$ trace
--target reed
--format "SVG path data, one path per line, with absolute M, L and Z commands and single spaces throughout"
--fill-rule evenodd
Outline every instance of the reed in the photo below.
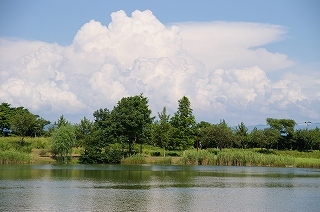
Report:
M 125 158 L 124 158 L 121 160 L 121 164 L 144 164 L 146 163 L 146 159 L 143 155 L 139 154 L 136 154 L 129 157 Z
M 183 163 L 191 165 L 209 165 L 230 166 L 273 166 L 282 167 L 295 166 L 295 158 L 290 156 L 286 156 L 271 154 L 265 154 L 254 150 L 232 149 L 222 149 L 224 150 L 212 153 L 212 151 L 202 150 L 197 151 L 193 150 L 189 150 L 183 158 Z M 312 167 L 316 167 L 317 162 L 315 160 L 313 165 L 310 161 L 309 163 Z
M 6 151 L 0 151 L 0 163 L 3 164 L 17 164 L 30 163 L 31 159 L 30 155 L 28 153 L 16 151 L 17 150 L 8 150 Z
M 187 150 L 182 160 L 184 164 L 189 165 L 216 165 L 216 155 L 206 150 L 197 150 L 199 151 L 193 150 Z
M 169 165 L 172 164 L 172 157 L 163 157 L 159 159 L 154 161 L 155 164 Z
M 320 159 L 316 158 L 296 158 L 295 161 L 295 167 L 304 168 L 320 168 Z

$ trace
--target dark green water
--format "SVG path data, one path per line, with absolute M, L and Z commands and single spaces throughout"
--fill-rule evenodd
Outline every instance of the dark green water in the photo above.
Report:
M 132 165 L 1 165 L 0 170 L 0 211 L 320 211 L 320 169 L 315 169 L 248 167 L 185 166 Z

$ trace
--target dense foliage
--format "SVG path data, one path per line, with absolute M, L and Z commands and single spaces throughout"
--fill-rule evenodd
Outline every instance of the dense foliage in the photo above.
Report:
M 74 127 L 69 124 L 67 124 L 61 126 L 54 131 L 52 135 L 52 153 L 54 154 L 54 158 L 60 163 L 66 163 L 71 161 L 72 157 L 72 148 L 74 147 L 76 138 L 75 136 L 75 132 Z
M 62 116 L 46 132 L 52 136 L 52 152 L 57 160 L 64 162 L 70 161 L 72 148 L 77 148 L 81 150 L 79 159 L 80 163 L 118 163 L 126 157 L 140 153 L 134 160 L 141 160 L 142 144 L 163 148 L 163 156 L 174 156 L 173 152 L 195 149 L 200 152 L 205 149 L 219 151 L 226 148 L 243 149 L 260 148 L 258 149 L 292 150 L 307 151 L 320 149 L 320 129 L 294 129 L 296 122 L 291 119 L 280 119 L 266 118 L 268 127 L 264 129 L 253 128 L 250 132 L 243 122 L 234 128 L 230 127 L 224 119 L 216 124 L 201 121 L 197 124 L 189 99 L 184 95 L 178 102 L 178 107 L 176 112 L 170 117 L 165 106 L 157 118 L 151 117 L 152 112 L 149 107 L 147 98 L 141 94 L 136 96 L 124 97 L 110 110 L 106 108 L 97 110 L 93 113 L 94 121 L 89 120 L 85 117 L 77 124 L 71 124 Z M 29 110 L 22 107 L 15 108 L 3 102 L 0 106 L 0 131 L 1 135 L 15 134 L 21 137 L 21 143 L 25 136 L 40 136 L 45 134 L 44 126 L 50 123 L 42 118 L 29 112 Z M 140 149 L 133 149 L 134 144 L 140 144 Z
M 2 103 L 0 106 L 0 136 L 7 136 L 11 134 L 17 135 L 21 137 L 21 143 L 23 143 L 25 136 L 30 136 L 34 137 L 39 136 L 43 136 L 45 133 L 44 127 L 50 123 L 50 122 L 37 115 L 31 113 L 28 109 L 21 107 L 12 107 L 7 103 Z

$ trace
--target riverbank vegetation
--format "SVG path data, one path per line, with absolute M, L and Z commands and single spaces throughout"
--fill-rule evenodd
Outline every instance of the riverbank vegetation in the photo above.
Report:
M 295 130 L 296 121 L 289 119 L 279 119 L 267 118 L 266 122 L 269 127 L 262 129 L 255 128 L 250 132 L 243 122 L 232 128 L 223 120 L 216 124 L 201 121 L 197 123 L 188 97 L 184 96 L 179 100 L 177 110 L 172 116 L 167 113 L 166 106 L 156 117 L 152 117 L 148 104 L 148 99 L 142 95 L 122 98 L 112 110 L 105 108 L 93 112 L 94 121 L 89 120 L 85 117 L 78 123 L 72 124 L 61 115 L 59 119 L 52 124 L 44 119 L 29 112 L 29 110 L 22 107 L 14 108 L 5 102 L 0 105 L 0 164 L 27 163 L 51 163 L 55 162 L 62 163 L 112 163 L 135 164 L 151 163 L 160 164 L 213 165 L 246 166 L 306 167 L 320 168 L 320 129 L 301 129 Z
M 193 148 L 185 151 L 181 150 L 173 151 L 166 151 L 166 157 L 162 148 L 149 145 L 143 144 L 141 153 L 134 154 L 130 157 L 122 157 L 122 152 L 119 144 L 113 144 L 112 148 L 116 150 L 113 156 L 106 156 L 106 158 L 110 158 L 109 161 L 102 158 L 98 161 L 89 161 L 92 163 L 111 163 L 134 164 L 144 164 L 185 165 L 206 165 L 229 166 L 261 166 L 284 167 L 303 167 L 320 168 L 320 151 L 316 150 L 307 152 L 303 152 L 296 150 L 270 150 L 257 148 L 249 149 L 238 149 L 234 148 L 230 149 L 226 148 L 221 150 L 214 148 L 202 149 L 198 149 Z M 25 140 L 25 146 L 19 147 L 19 138 L 15 137 L 0 137 L 0 164 L 47 163 L 57 163 L 53 158 L 51 145 L 52 143 L 51 138 L 35 138 L 27 137 Z M 69 162 L 73 163 L 77 163 L 81 162 L 80 157 L 83 153 L 84 149 L 73 147 Z M 140 144 L 134 144 L 132 148 L 132 152 L 138 152 L 140 148 Z M 110 161 L 112 157 L 114 160 Z

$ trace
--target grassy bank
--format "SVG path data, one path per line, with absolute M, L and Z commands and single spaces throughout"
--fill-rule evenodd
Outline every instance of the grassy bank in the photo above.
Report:
M 142 151 L 140 154 L 140 145 L 134 145 L 134 152 L 139 153 L 127 158 L 122 159 L 121 164 L 168 164 L 191 165 L 207 165 L 230 166 L 261 166 L 284 167 L 299 167 L 320 168 L 320 151 L 303 152 L 286 150 L 285 151 L 258 149 L 225 149 L 221 150 L 213 149 L 209 149 L 196 151 L 195 149 L 185 151 L 185 155 L 182 151 L 165 151 L 160 148 L 148 145 L 143 145 Z M 25 138 L 25 142 L 20 146 L 20 137 L 0 137 L 0 164 L 11 164 L 34 163 L 57 163 L 51 158 L 50 145 L 50 138 L 45 138 L 41 137 L 35 138 Z M 74 157 L 72 163 L 77 163 L 78 156 L 82 153 L 82 148 L 74 148 L 73 153 Z M 118 144 L 111 145 L 116 149 Z
M 142 154 L 136 155 L 122 160 L 122 164 L 166 164 L 189 165 L 204 165 L 227 166 L 259 166 L 282 167 L 289 167 L 320 168 L 320 151 L 315 151 L 306 153 L 295 151 L 276 151 L 272 150 L 250 149 L 227 149 L 219 150 L 215 149 L 199 150 L 200 151 L 194 150 L 186 150 L 184 157 L 182 151 L 177 153 L 180 156 L 172 157 L 165 157 L 161 156 L 155 157 L 152 151 L 146 151 Z M 152 150 L 157 152 L 162 151 L 159 149 L 157 150 Z M 150 154 L 145 154 L 147 152 Z
M 196 150 L 191 150 L 187 151 L 185 156 L 183 159 L 183 164 L 204 165 L 211 165 L 234 166 L 261 166 L 284 167 L 303 167 L 320 168 L 320 160 L 318 157 L 320 153 L 319 151 L 315 151 L 310 155 L 314 155 L 311 157 L 307 153 L 302 155 L 306 157 L 298 157 L 295 155 L 299 155 L 299 152 L 293 151 L 288 155 L 288 151 L 262 151 L 259 149 L 223 149 L 222 151 L 218 151 L 212 152 L 209 150 L 201 150 L 197 152 Z
M 25 138 L 23 143 L 20 145 L 20 137 L 0 137 L 0 164 L 13 164 L 36 163 L 43 163 L 47 161 L 47 160 L 52 162 L 50 150 L 50 142 L 49 138 L 40 137 L 36 138 Z

